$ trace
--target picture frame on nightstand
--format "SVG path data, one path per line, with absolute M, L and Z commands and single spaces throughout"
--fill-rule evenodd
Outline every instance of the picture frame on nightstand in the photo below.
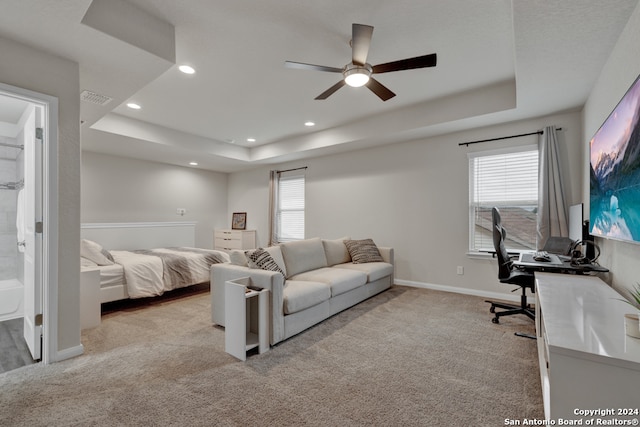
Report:
M 246 212 L 235 212 L 232 216 L 232 230 L 245 230 L 246 228 Z

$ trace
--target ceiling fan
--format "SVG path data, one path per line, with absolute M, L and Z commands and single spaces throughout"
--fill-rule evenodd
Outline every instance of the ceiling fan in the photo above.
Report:
M 351 42 L 352 52 L 352 61 L 342 68 L 332 67 L 289 61 L 285 61 L 285 66 L 291 68 L 305 69 L 338 73 L 342 73 L 344 78 L 314 99 L 319 100 L 324 100 L 346 84 L 353 87 L 359 87 L 365 85 L 381 99 L 385 101 L 395 96 L 393 92 L 372 77 L 371 74 L 375 74 L 436 66 L 437 58 L 436 53 L 386 63 L 373 66 L 366 62 L 373 31 L 373 26 L 353 23 L 352 28 L 352 38 Z

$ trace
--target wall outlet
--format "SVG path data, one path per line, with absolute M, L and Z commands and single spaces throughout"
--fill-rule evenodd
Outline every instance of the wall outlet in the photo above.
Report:
M 457 274 L 460 275 L 464 275 L 464 267 L 462 266 L 457 266 Z
M 177 214 L 181 216 L 184 216 L 186 213 L 186 209 L 182 208 L 178 208 L 177 210 Z

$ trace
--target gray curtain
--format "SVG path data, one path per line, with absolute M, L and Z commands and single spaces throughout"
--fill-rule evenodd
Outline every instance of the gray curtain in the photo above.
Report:
M 546 126 L 543 131 L 539 145 L 539 200 L 537 220 L 537 248 L 542 248 L 550 236 L 568 237 L 569 233 L 568 226 L 568 212 L 562 176 L 562 164 L 559 152 L 555 126 Z
M 278 179 L 279 173 L 275 170 L 270 171 L 269 190 L 269 241 L 268 246 L 272 246 L 277 243 L 276 232 L 277 228 L 276 219 L 276 214 L 275 212 L 277 204 L 277 193 Z

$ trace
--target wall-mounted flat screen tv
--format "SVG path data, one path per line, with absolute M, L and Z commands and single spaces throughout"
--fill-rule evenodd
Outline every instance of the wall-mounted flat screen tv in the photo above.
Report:
M 590 233 L 595 236 L 640 243 L 640 80 L 639 76 L 590 141 Z

